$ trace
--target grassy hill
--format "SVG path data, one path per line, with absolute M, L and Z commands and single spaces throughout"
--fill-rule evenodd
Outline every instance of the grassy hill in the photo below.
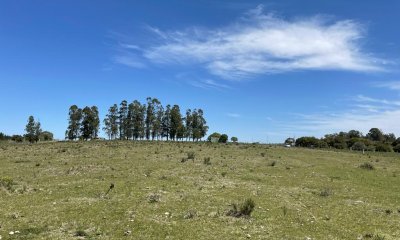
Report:
M 274 147 L 263 145 L 226 145 L 201 143 L 131 142 L 68 142 L 62 143 L 41 143 L 33 145 L 0 143 L 0 236 L 4 239 L 400 239 L 400 155 L 393 153 L 388 154 L 332 151 Z M 239 204 L 250 198 L 256 203 L 250 217 L 234 217 L 226 215 L 234 203 Z M 115 186 L 106 194 L 112 182 Z

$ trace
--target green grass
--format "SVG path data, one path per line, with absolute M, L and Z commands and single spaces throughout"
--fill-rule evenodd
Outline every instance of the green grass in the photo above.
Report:
M 400 239 L 400 155 L 393 153 L 365 153 L 354 152 L 284 148 L 263 145 L 145 142 L 72 142 L 68 143 L 41 143 L 32 145 L 22 144 L 0 143 L 0 236 L 4 239 L 249 239 L 396 239 Z M 248 198 L 255 202 L 250 217 L 233 217 L 228 214 L 234 204 L 244 204 Z M 372 172 L 359 167 L 368 162 L 375 168 Z M 8 235 L 12 231 L 19 231 L 18 235 Z M 106 196 L 112 182 L 115 186 Z

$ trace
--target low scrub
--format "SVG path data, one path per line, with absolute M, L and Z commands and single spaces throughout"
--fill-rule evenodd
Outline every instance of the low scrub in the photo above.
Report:
M 370 163 L 367 162 L 362 164 L 358 167 L 360 168 L 368 170 L 373 170 L 376 168 Z
M 248 199 L 246 199 L 243 203 L 239 205 L 234 203 L 233 205 L 232 203 L 232 208 L 227 212 L 227 216 L 238 217 L 236 218 L 243 217 L 250 217 L 255 207 L 255 202 L 250 198 Z

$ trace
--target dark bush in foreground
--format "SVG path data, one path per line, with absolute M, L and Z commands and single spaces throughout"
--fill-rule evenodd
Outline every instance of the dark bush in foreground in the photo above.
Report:
M 370 163 L 366 162 L 366 163 L 361 164 L 359 167 L 363 169 L 370 170 L 374 170 L 375 169 L 373 165 Z
M 250 217 L 250 216 L 253 211 L 255 207 L 255 203 L 251 198 L 247 199 L 239 206 L 236 204 L 232 204 L 232 209 L 231 209 L 227 212 L 227 216 L 238 217 Z

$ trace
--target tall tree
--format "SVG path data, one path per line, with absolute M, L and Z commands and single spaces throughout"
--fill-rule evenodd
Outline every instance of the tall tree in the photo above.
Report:
M 98 138 L 99 129 L 100 127 L 100 123 L 99 112 L 97 106 L 92 106 L 91 109 L 92 119 L 91 117 L 92 123 L 92 138 Z
M 154 119 L 152 129 L 152 133 L 151 131 L 152 136 L 152 140 L 154 140 L 156 137 L 157 139 L 160 137 L 162 128 L 162 120 L 164 112 L 163 106 L 162 106 L 161 102 L 157 99 L 153 99 L 154 109 Z
M 31 143 L 36 142 L 39 140 L 39 136 L 41 133 L 41 126 L 40 122 L 35 122 L 35 121 L 33 116 L 29 116 L 27 126 L 26 124 L 25 131 L 26 131 L 25 138 Z
M 106 116 L 106 117 L 103 122 L 104 122 L 104 126 L 103 129 L 106 133 L 109 138 L 109 139 L 113 140 L 114 139 L 118 136 L 119 127 L 118 122 L 118 108 L 117 104 L 115 104 L 109 108 L 108 113 Z
M 186 116 L 184 120 L 185 120 L 185 134 L 186 140 L 190 139 L 192 136 L 192 113 L 190 109 L 189 108 L 186 112 Z
M 377 128 L 371 128 L 368 134 L 367 135 L 368 138 L 373 141 L 378 141 L 380 142 L 384 140 L 384 136 L 381 130 Z
M 167 141 L 169 140 L 170 129 L 171 125 L 171 106 L 168 104 L 166 107 L 165 111 L 162 118 L 162 131 L 161 136 L 162 138 L 166 137 Z
M 182 117 L 180 111 L 180 109 L 178 105 L 174 105 L 171 110 L 170 113 L 170 122 L 169 135 L 172 140 L 176 140 L 178 134 L 178 132 L 180 136 L 178 137 L 182 138 L 183 136 L 183 126 Z
M 120 138 L 121 140 L 126 139 L 127 139 L 128 123 L 127 118 L 128 120 L 128 105 L 126 100 L 123 100 L 120 104 L 118 115 L 119 123 L 119 128 Z
M 92 138 L 94 130 L 93 129 L 93 115 L 92 110 L 91 108 L 86 106 L 82 111 L 82 120 L 81 127 L 80 132 L 81 130 L 81 135 L 82 139 L 87 140 Z
M 72 105 L 69 109 L 69 124 L 66 133 L 66 139 L 73 140 L 78 139 L 80 136 L 80 128 L 82 116 L 82 110 L 75 105 Z
M 146 140 L 149 140 L 150 138 L 154 122 L 155 117 L 154 108 L 154 103 L 152 98 L 150 97 L 146 98 L 147 102 L 146 116 L 145 123 L 145 134 Z

